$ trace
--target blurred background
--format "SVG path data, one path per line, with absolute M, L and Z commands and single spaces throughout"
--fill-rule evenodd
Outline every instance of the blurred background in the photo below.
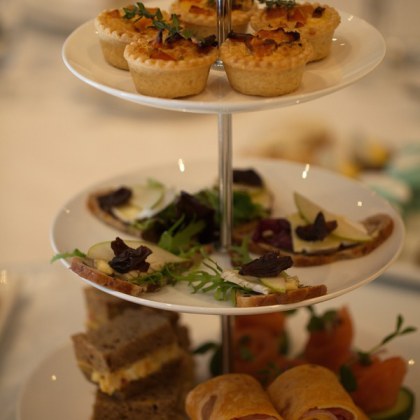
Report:
M 63 65 L 61 50 L 66 37 L 78 26 L 105 8 L 121 6 L 127 2 L 107 0 L 0 0 L 0 272 L 16 272 L 24 280 L 8 331 L 2 331 L 2 304 L 7 309 L 0 289 L 0 419 L 15 419 L 16 399 L 21 385 L 38 363 L 84 324 L 84 310 L 80 292 L 81 282 L 76 281 L 58 265 L 51 266 L 49 262 L 53 254 L 49 236 L 52 223 L 57 213 L 70 198 L 93 184 L 136 169 L 181 159 L 213 159 L 216 166 L 218 149 L 217 116 L 161 110 L 127 102 L 101 92 L 77 80 Z M 363 321 L 367 340 L 378 324 L 386 320 L 391 326 L 398 310 L 402 311 L 411 323 L 418 322 L 418 310 L 415 301 L 420 289 L 420 28 L 420 2 L 413 0 L 401 2 L 386 0 L 326 0 L 328 4 L 368 21 L 382 33 L 388 46 L 384 62 L 364 79 L 342 90 L 311 102 L 289 107 L 232 115 L 234 157 L 262 157 L 310 162 L 362 181 L 383 195 L 401 212 L 407 227 L 407 238 L 401 256 L 388 272 L 393 289 L 369 286 L 351 295 Z M 407 356 L 412 357 L 418 349 L 418 335 L 412 339 Z M 394 303 L 395 309 L 376 301 L 376 309 L 369 306 L 375 297 Z M 401 284 L 407 285 L 407 289 L 396 289 Z

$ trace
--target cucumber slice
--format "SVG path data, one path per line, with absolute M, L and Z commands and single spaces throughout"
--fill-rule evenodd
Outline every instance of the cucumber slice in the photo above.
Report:
M 398 398 L 396 404 L 390 409 L 380 412 L 372 414 L 369 416 L 371 420 L 409 420 L 412 416 L 414 412 L 415 401 L 415 397 L 412 391 L 405 387 L 402 387 L 399 392 Z

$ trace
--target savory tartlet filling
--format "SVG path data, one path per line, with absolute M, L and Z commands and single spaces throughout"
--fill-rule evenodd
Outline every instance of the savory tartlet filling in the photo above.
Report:
M 327 56 L 330 52 L 332 37 L 335 30 L 340 22 L 340 17 L 337 11 L 333 8 L 329 6 L 317 3 L 287 4 L 283 2 L 268 5 L 253 15 L 250 21 L 250 25 L 254 30 L 283 28 L 289 31 L 297 31 L 301 34 L 302 38 L 308 40 L 313 45 L 313 52 L 310 61 L 318 60 Z
M 213 0 L 176 0 L 171 7 L 171 11 L 179 16 L 183 24 L 197 35 L 202 36 L 207 36 L 212 34 L 216 34 L 217 28 L 217 17 L 216 2 Z M 231 12 L 231 24 L 232 30 L 239 32 L 245 32 L 252 15 L 258 9 L 252 0 L 233 0 Z
M 180 36 L 165 37 L 161 34 L 153 40 L 142 39 L 129 45 L 126 50 L 126 56 L 137 61 L 143 62 L 160 67 L 174 66 L 181 67 L 192 67 L 206 63 L 213 63 L 217 57 L 217 51 L 214 41 L 210 40 L 204 40 L 200 42 L 196 42 L 191 39 L 184 38 Z
M 243 66 L 249 68 L 271 68 L 275 67 L 279 69 L 293 68 L 293 67 L 305 65 L 308 59 L 311 50 L 308 44 L 300 39 L 300 35 L 296 32 L 287 32 L 280 28 L 275 30 L 261 30 L 253 34 L 241 34 L 231 33 L 226 41 L 222 44 L 220 54 L 223 61 L 231 63 L 233 62 L 238 66 Z
M 141 2 L 136 5 L 132 5 L 125 8 L 106 10 L 102 11 L 95 19 L 94 24 L 100 41 L 102 52 L 106 61 L 110 64 L 121 69 L 128 70 L 128 65 L 123 57 L 125 46 L 141 37 L 151 38 L 155 37 L 158 31 L 153 25 L 153 19 L 163 19 L 168 16 L 166 12 L 162 12 L 157 8 L 145 8 Z

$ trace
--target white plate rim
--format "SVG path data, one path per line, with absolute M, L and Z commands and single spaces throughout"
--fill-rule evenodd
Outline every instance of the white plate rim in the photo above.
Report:
M 390 238 L 373 253 L 359 259 L 340 262 L 318 267 L 295 269 L 299 276 L 306 277 L 308 273 L 342 278 L 342 270 L 348 270 L 351 264 L 357 263 L 359 272 L 364 267 L 368 274 L 362 278 L 355 277 L 347 286 L 330 292 L 326 295 L 293 304 L 246 308 L 238 308 L 230 306 L 227 302 L 219 303 L 209 298 L 198 294 L 193 296 L 188 291 L 187 286 L 166 287 L 159 292 L 141 297 L 136 297 L 107 289 L 85 279 L 83 281 L 110 294 L 129 301 L 147 306 L 180 312 L 202 314 L 239 315 L 273 312 L 281 310 L 288 310 L 329 300 L 362 286 L 372 281 L 382 274 L 396 259 L 401 251 L 405 232 L 403 222 L 397 212 L 381 197 L 359 182 L 318 167 L 313 167 L 309 170 L 317 176 L 322 176 L 339 183 L 341 188 L 345 185 L 356 190 L 375 201 L 376 206 L 392 216 L 395 224 L 393 233 Z M 50 240 L 55 253 L 69 252 L 78 247 L 76 243 L 71 249 L 64 249 L 59 244 L 63 239 L 59 232 L 67 222 L 62 223 L 76 211 L 81 211 L 85 220 L 79 221 L 85 230 L 88 223 L 98 229 L 103 236 L 95 241 L 110 240 L 109 234 L 118 236 L 117 232 L 95 220 L 88 212 L 84 205 L 84 201 L 87 193 L 105 185 L 115 185 L 118 180 L 127 179 L 154 171 L 160 172 L 169 166 L 165 165 L 147 168 L 133 174 L 127 174 L 104 181 L 81 192 L 69 200 L 57 214 L 53 222 L 50 234 Z M 293 168 L 294 175 L 306 170 L 307 165 L 283 161 L 273 161 L 261 159 L 239 160 L 236 166 L 250 166 L 260 170 L 262 166 L 267 170 L 275 168 L 284 175 L 290 175 Z M 374 270 L 369 270 L 368 263 L 379 257 L 386 247 L 390 247 L 390 256 L 385 260 L 379 259 Z M 186 163 L 191 168 L 204 168 L 205 161 L 193 161 Z M 62 260 L 63 264 L 68 268 L 69 262 Z M 191 299 L 189 304 L 180 299 Z M 212 161 L 205 164 L 212 166 Z M 209 185 L 205 183 L 202 187 Z

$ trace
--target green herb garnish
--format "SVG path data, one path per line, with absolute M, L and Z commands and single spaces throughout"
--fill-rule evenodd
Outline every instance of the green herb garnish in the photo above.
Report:
M 347 391 L 351 392 L 357 390 L 357 381 L 351 369 L 351 365 L 358 362 L 362 365 L 368 366 L 373 363 L 372 356 L 378 353 L 388 343 L 398 337 L 411 333 L 416 332 L 416 328 L 411 326 L 403 327 L 404 320 L 401 314 L 397 316 L 396 325 L 394 331 L 386 336 L 376 345 L 367 351 L 356 350 L 356 358 L 348 363 L 340 367 L 340 381 Z
M 158 8 L 154 13 L 149 11 L 144 5 L 144 4 L 140 2 L 136 2 L 133 6 L 127 8 L 123 8 L 124 12 L 125 13 L 123 17 L 126 19 L 132 19 L 136 17 L 141 18 L 146 18 L 154 20 L 156 19 L 159 21 L 163 19 L 162 11 Z
M 336 324 L 338 320 L 338 312 L 335 310 L 327 310 L 324 314 L 320 315 L 316 314 L 314 309 L 311 305 L 307 307 L 311 315 L 308 323 L 306 327 L 308 332 L 323 331 L 330 331 Z
M 66 252 L 57 254 L 52 257 L 50 261 L 52 263 L 58 260 L 62 259 L 66 259 L 76 257 L 85 258 L 86 256 L 86 254 L 76 248 L 71 252 Z
M 207 268 L 208 271 L 201 269 L 192 270 L 188 273 L 175 276 L 176 281 L 184 281 L 188 282 L 193 291 L 192 293 L 199 293 L 197 292 L 206 293 L 211 292 L 216 300 L 221 301 L 225 301 L 230 300 L 233 304 L 235 301 L 235 295 L 237 290 L 248 292 L 250 292 L 248 289 L 231 282 L 224 280 L 221 276 L 223 270 L 215 261 L 209 258 L 201 263 Z

